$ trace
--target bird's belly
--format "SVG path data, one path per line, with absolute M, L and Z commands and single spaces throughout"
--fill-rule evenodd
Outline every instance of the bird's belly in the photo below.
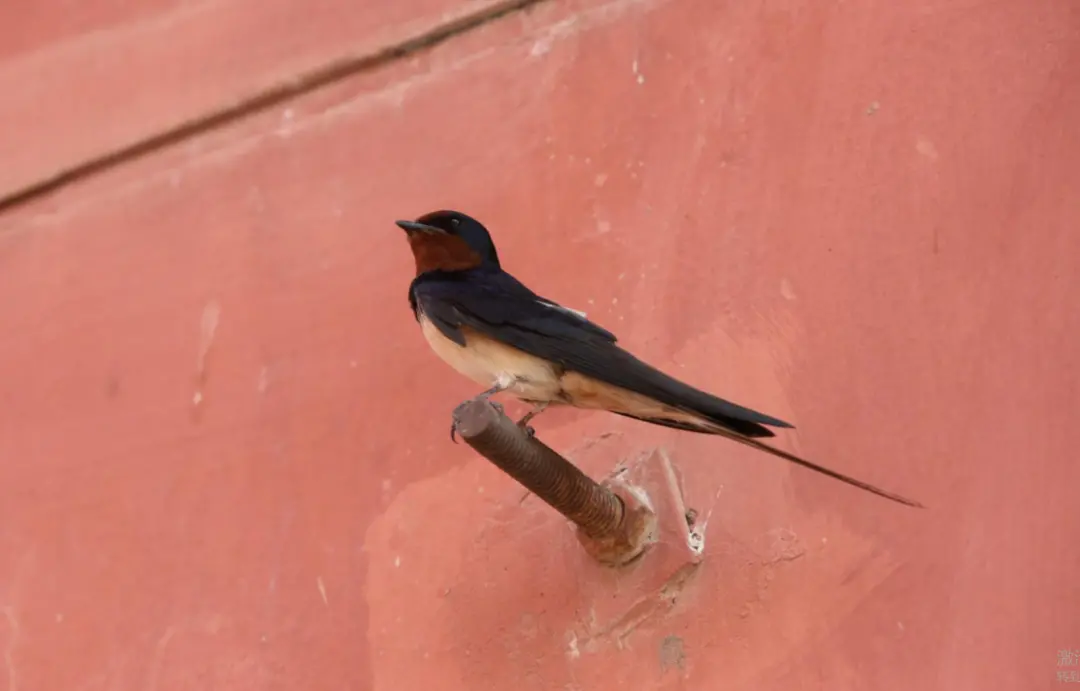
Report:
M 486 389 L 498 385 L 507 386 L 507 391 L 520 398 L 532 401 L 549 401 L 555 399 L 560 393 L 559 377 L 553 365 L 541 359 L 487 337 L 466 327 L 461 327 L 467 344 L 463 347 L 445 337 L 434 324 L 421 316 L 422 333 L 435 354 L 457 372 L 481 385 Z

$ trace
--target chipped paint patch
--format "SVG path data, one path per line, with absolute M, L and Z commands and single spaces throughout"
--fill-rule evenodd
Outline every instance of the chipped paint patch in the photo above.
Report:
M 198 353 L 196 367 L 196 389 L 193 395 L 193 406 L 198 408 L 204 400 L 204 391 L 208 375 L 207 368 L 208 358 L 214 343 L 221 316 L 221 306 L 215 301 L 211 301 L 204 308 L 201 315 L 200 322 Z
M 671 669 L 677 669 L 681 671 L 685 668 L 685 662 L 686 658 L 683 639 L 675 635 L 667 635 L 661 642 L 659 653 L 660 666 L 662 672 L 666 672 Z

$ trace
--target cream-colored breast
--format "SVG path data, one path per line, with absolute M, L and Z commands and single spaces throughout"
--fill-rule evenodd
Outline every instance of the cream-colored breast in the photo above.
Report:
M 428 319 L 421 315 L 420 322 L 423 334 L 433 351 L 453 369 L 487 389 L 500 384 L 509 385 L 508 391 L 521 398 L 537 401 L 555 400 L 560 390 L 559 379 L 552 365 L 541 359 L 487 337 L 467 327 L 461 329 L 466 341 L 464 348 L 446 337 Z

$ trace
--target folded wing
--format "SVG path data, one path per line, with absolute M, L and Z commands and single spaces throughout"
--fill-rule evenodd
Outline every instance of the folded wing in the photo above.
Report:
M 536 295 L 507 273 L 481 270 L 437 277 L 417 278 L 410 293 L 411 300 L 445 336 L 461 345 L 465 342 L 460 327 L 465 326 L 533 355 L 556 363 L 564 368 L 608 384 L 632 391 L 682 411 L 700 416 L 720 426 L 747 437 L 773 437 L 773 432 L 764 426 L 791 427 L 788 423 L 719 398 L 683 383 L 640 360 L 617 345 L 615 335 L 576 312 Z

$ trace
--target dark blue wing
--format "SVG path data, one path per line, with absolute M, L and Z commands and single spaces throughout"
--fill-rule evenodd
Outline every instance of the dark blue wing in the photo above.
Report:
M 416 279 L 410 289 L 410 299 L 415 310 L 418 306 L 443 334 L 460 345 L 465 343 L 459 327 L 464 325 L 533 354 L 555 360 L 544 354 L 536 353 L 519 345 L 522 339 L 549 340 L 548 347 L 596 342 L 610 345 L 616 341 L 615 335 L 574 312 L 536 294 L 505 272 L 480 269 L 475 271 L 425 274 Z
M 729 402 L 689 386 L 657 370 L 616 345 L 616 338 L 612 333 L 571 311 L 537 295 L 505 272 L 480 269 L 475 271 L 425 275 L 417 278 L 410 289 L 410 300 L 445 336 L 461 345 L 466 343 L 460 327 L 467 326 L 487 336 L 591 378 L 641 394 L 670 406 L 697 414 L 740 433 L 755 437 L 773 436 L 772 432 L 760 425 L 791 427 L 788 423 Z

